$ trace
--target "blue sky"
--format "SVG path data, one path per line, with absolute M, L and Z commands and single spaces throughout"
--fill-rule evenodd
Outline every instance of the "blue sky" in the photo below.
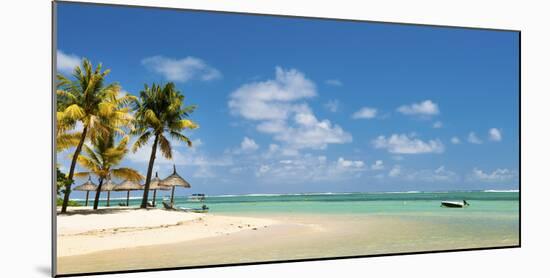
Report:
M 519 164 L 518 87 L 518 33 L 476 30 L 258 16 L 58 3 L 57 57 L 58 71 L 67 75 L 83 56 L 112 70 L 107 80 L 119 82 L 125 92 L 138 94 L 144 84 L 174 82 L 185 95 L 187 103 L 199 105 L 191 118 L 200 124 L 200 128 L 187 134 L 196 142 L 192 149 L 178 143 L 173 161 L 158 159 L 155 167 L 161 177 L 170 173 L 172 163 L 193 186 L 191 190 L 179 190 L 178 194 L 200 193 L 216 194 L 307 192 L 429 191 L 440 190 L 517 189 Z M 133 167 L 145 173 L 150 147 L 128 155 L 123 165 Z M 68 168 L 68 153 L 60 153 L 58 159 L 63 168 Z

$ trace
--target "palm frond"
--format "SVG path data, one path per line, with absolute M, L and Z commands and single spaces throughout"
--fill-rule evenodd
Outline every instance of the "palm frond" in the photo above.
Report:
M 127 179 L 132 181 L 136 181 L 138 182 L 144 179 L 144 177 L 137 171 L 133 169 L 124 167 L 122 168 L 112 169 L 111 172 L 112 176 L 123 179 Z
M 59 152 L 72 147 L 75 147 L 80 141 L 82 134 L 81 132 L 76 132 L 72 133 L 59 133 L 56 137 L 56 151 Z
M 90 176 L 91 174 L 91 172 L 76 172 L 78 173 L 74 173 L 74 177 L 80 178 L 84 178 Z
M 161 134 L 157 136 L 159 136 L 159 144 L 161 152 L 165 158 L 172 159 L 172 150 L 170 142 L 168 141 L 166 137 Z
M 187 137 L 180 133 L 174 131 L 170 131 L 170 136 L 175 139 L 186 143 L 190 147 L 192 147 L 192 141 Z
M 101 171 L 100 166 L 96 164 L 93 160 L 88 157 L 80 155 L 79 157 L 78 155 L 77 161 L 81 166 L 89 170 L 94 173 L 98 173 Z
M 82 108 L 77 104 L 73 104 L 69 106 L 62 112 L 64 112 L 64 116 L 70 119 L 79 120 L 83 118 L 86 114 L 85 110 Z
M 147 144 L 152 134 L 152 132 L 151 131 L 147 131 L 140 135 L 139 137 L 133 145 L 132 150 L 134 152 L 135 152 L 142 147 Z

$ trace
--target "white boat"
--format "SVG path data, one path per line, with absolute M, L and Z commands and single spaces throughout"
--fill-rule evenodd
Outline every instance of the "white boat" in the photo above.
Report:
M 202 202 L 204 201 L 206 197 L 205 198 L 205 194 L 192 194 L 192 195 L 188 197 L 188 201 L 198 202 Z
M 463 208 L 469 206 L 469 203 L 465 200 L 461 200 L 463 201 L 442 201 L 441 204 L 442 207 L 457 208 Z

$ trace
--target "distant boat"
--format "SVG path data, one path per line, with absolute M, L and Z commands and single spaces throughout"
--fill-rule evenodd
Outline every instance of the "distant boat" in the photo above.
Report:
M 200 208 L 193 208 L 177 207 L 167 201 L 163 201 L 162 203 L 164 207 L 164 209 L 168 210 L 172 210 L 188 212 L 201 213 L 206 213 L 209 211 L 209 207 L 205 206 L 207 205 L 202 205 L 202 207 Z
M 192 194 L 192 195 L 188 197 L 188 201 L 197 202 L 203 202 L 205 199 L 205 194 Z
M 465 200 L 461 200 L 463 201 L 442 201 L 441 204 L 442 207 L 455 208 L 463 208 L 469 206 L 469 203 Z

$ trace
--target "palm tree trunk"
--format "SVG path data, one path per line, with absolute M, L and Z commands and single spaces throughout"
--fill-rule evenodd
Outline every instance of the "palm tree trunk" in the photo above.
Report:
M 171 205 L 173 208 L 174 203 L 174 199 L 175 187 L 176 187 L 175 184 L 172 188 L 171 197 Z
M 108 191 L 107 205 L 105 206 L 109 207 L 110 205 L 110 191 Z
M 103 180 L 103 178 L 100 178 L 98 186 L 96 190 L 96 192 L 94 201 L 93 210 L 97 210 L 98 209 L 98 205 L 101 191 Z
M 142 201 L 140 208 L 147 208 L 148 194 L 150 186 L 150 184 L 154 162 L 156 155 L 157 148 L 159 137 L 157 133 L 153 144 L 147 172 Z
M 88 204 L 89 196 L 89 191 L 86 191 L 86 200 L 85 205 L 87 208 Z
M 69 173 L 68 178 L 71 182 L 71 183 L 66 185 L 65 188 L 65 192 L 62 206 L 61 213 L 65 213 L 66 212 L 69 201 L 69 195 L 70 197 L 72 183 L 74 182 L 73 180 L 75 168 L 78 156 L 80 155 L 82 148 L 83 145 L 86 138 L 88 127 L 84 126 L 80 140 L 76 148 L 72 159 Z

